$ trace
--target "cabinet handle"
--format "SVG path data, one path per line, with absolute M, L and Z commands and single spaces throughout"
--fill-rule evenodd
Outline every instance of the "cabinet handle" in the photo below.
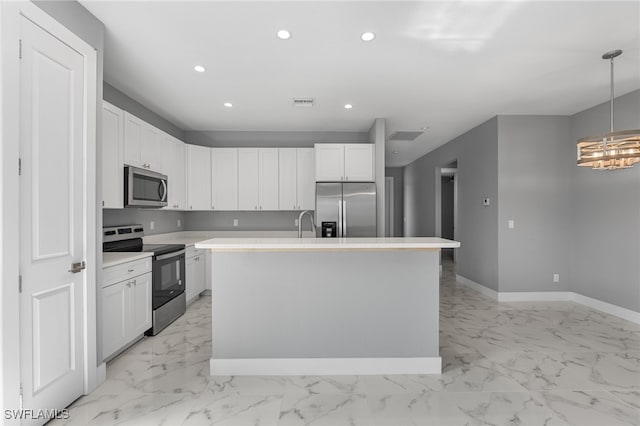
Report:
M 127 273 L 128 272 L 129 273 L 134 272 L 134 269 L 128 269 Z
M 260 206 L 260 210 L 262 210 L 262 206 Z
M 211 209 L 213 210 L 216 208 L 212 205 Z
M 131 282 L 129 282 L 131 281 L 127 282 L 126 286 L 127 284 L 127 288 L 128 286 L 130 289 L 131 285 Z
M 190 208 L 191 209 L 193 209 L 191 205 Z
M 257 210 L 257 206 L 254 206 L 254 210 Z
M 135 285 L 137 284 L 135 279 L 131 282 Z

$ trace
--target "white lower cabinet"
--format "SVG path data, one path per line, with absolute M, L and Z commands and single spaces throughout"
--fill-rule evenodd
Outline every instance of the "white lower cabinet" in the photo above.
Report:
M 186 279 L 185 290 L 187 303 L 198 297 L 205 289 L 206 269 L 206 251 L 196 249 L 192 247 L 188 247 L 186 255 Z
M 104 269 L 103 276 L 105 280 L 102 287 L 102 360 L 109 359 L 140 337 L 152 326 L 152 281 L 151 264 L 150 260 L 136 261 L 110 267 Z M 128 271 L 142 272 L 134 277 Z M 118 275 L 125 279 L 119 280 Z

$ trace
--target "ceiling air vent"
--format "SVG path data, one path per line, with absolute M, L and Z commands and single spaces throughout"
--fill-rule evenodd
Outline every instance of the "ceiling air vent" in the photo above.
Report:
M 296 107 L 306 108 L 315 106 L 314 105 L 314 98 L 293 98 L 293 106 Z
M 423 131 L 398 131 L 390 135 L 390 136 L 389 140 L 404 141 L 412 141 L 416 139 L 418 137 L 423 134 Z

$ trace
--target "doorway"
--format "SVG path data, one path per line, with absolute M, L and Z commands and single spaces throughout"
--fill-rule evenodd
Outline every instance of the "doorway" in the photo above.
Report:
M 385 237 L 395 237 L 394 226 L 394 178 L 387 176 L 385 179 Z
M 457 226 L 457 210 L 458 188 L 457 161 L 454 161 L 440 168 L 439 185 L 440 189 L 438 202 L 436 204 L 438 207 L 440 219 L 439 224 L 439 235 L 443 238 L 452 240 L 456 240 L 457 234 L 456 230 Z M 456 258 L 456 249 L 442 249 L 441 252 L 443 267 L 450 265 L 455 268 Z

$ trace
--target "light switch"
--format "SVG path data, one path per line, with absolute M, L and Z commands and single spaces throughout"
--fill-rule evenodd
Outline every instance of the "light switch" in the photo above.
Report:
M 298 219 L 295 219 L 294 223 L 295 224 L 293 225 L 297 227 L 299 222 L 298 223 Z
M 238 223 L 238 219 L 233 219 L 233 226 L 236 227 L 237 227 L 239 222 Z
M 515 225 L 514 220 L 509 220 L 508 223 L 508 228 L 510 229 L 514 229 L 515 227 Z
M 149 226 L 150 230 L 154 230 L 155 226 L 155 222 L 154 221 L 150 221 L 150 222 Z
M 177 227 L 181 227 L 181 221 L 179 218 L 177 221 Z

